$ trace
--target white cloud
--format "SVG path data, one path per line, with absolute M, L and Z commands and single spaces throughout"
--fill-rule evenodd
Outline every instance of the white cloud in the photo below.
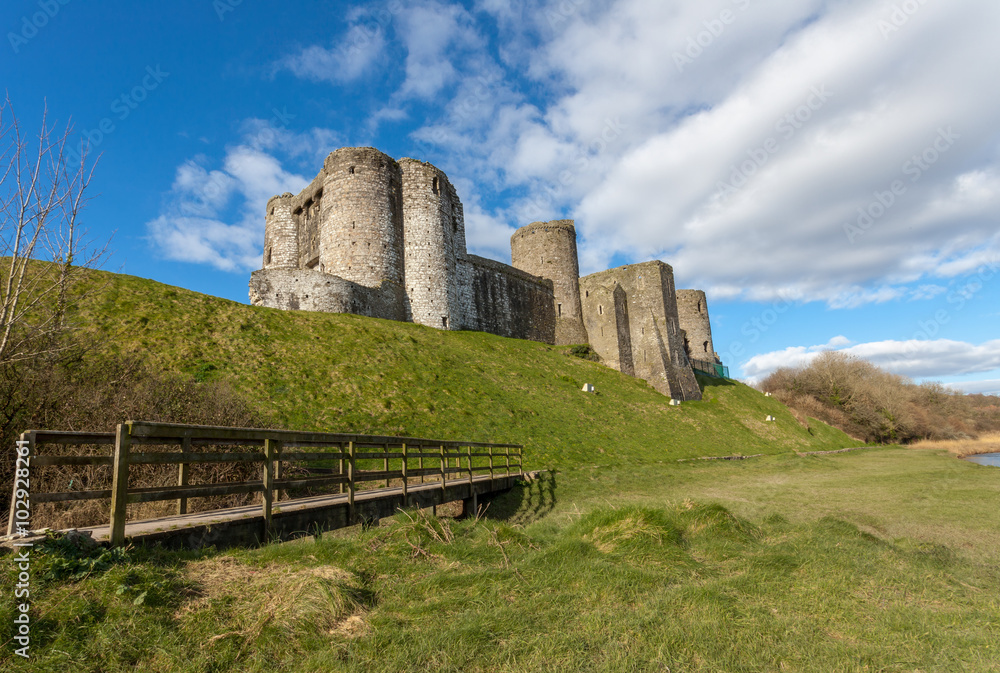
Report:
M 406 78 L 398 93 L 405 98 L 412 97 L 428 99 L 437 94 L 455 78 L 456 70 L 452 62 L 455 52 L 465 47 L 473 46 L 482 41 L 478 35 L 471 16 L 462 6 L 428 0 L 407 6 L 401 13 L 397 30 L 407 50 L 405 65 Z
M 947 387 L 970 394 L 1000 395 L 1000 379 L 971 381 L 952 383 L 946 384 Z
M 637 260 L 659 257 L 671 263 L 684 285 L 703 287 L 715 296 L 764 300 L 788 295 L 844 308 L 905 298 L 924 301 L 940 293 L 940 282 L 1000 259 L 1000 156 L 994 122 L 1000 112 L 1000 93 L 992 83 L 1000 58 L 994 35 L 1000 7 L 970 0 L 925 4 L 896 31 L 885 30 L 894 5 L 848 0 L 651 2 L 643 0 L 617 0 L 601 3 L 529 2 L 517 21 L 505 3 L 479 0 L 477 8 L 495 18 L 503 41 L 520 45 L 525 53 L 479 69 L 508 68 L 489 88 L 499 102 L 481 106 L 476 121 L 453 113 L 455 99 L 445 105 L 449 113 L 414 134 L 439 149 L 452 169 L 491 179 L 506 192 L 507 204 L 497 209 L 498 220 L 520 225 L 534 219 L 571 215 L 577 219 L 583 271 L 597 270 L 615 255 Z M 885 210 L 851 240 L 844 225 L 857 225 L 858 209 Z M 545 88 L 546 99 L 519 95 L 531 85 Z M 515 69 L 523 67 L 535 81 L 526 86 Z M 887 209 L 876 200 L 888 191 L 893 203 Z M 727 9 L 731 20 L 718 32 L 718 20 Z M 904 193 L 890 194 L 897 179 Z
M 510 229 L 540 218 L 575 217 L 583 273 L 599 270 L 615 259 L 668 261 L 682 286 L 702 287 L 715 297 L 764 301 L 787 297 L 843 308 L 900 300 L 923 301 L 939 296 L 948 280 L 1000 261 L 1000 137 L 994 121 L 1000 114 L 1000 93 L 993 81 L 1000 67 L 999 4 L 971 0 L 925 3 L 896 30 L 889 30 L 894 4 L 886 0 L 694 0 L 680 1 L 476 0 L 471 8 L 443 0 L 414 0 L 380 23 L 372 41 L 403 66 L 402 80 L 368 119 L 371 134 L 385 120 L 419 125 L 411 134 L 422 155 L 447 171 L 469 204 L 470 244 L 493 252 Z M 338 65 L 344 51 L 325 47 L 303 50 L 296 75 L 335 82 L 374 66 L 376 56 L 364 51 L 356 65 Z M 360 9 L 348 16 L 349 32 L 372 16 L 374 10 Z
M 162 215 L 146 225 L 151 239 L 166 258 L 178 261 L 208 264 L 223 271 L 242 272 L 260 266 L 260 246 L 261 232 L 253 223 L 246 221 L 234 225 L 230 225 L 215 219 L 186 217 L 174 215 Z
M 912 289 L 910 295 L 910 300 L 913 301 L 928 300 L 938 296 L 947 292 L 947 287 L 934 284 L 924 284 Z
M 932 340 L 883 341 L 858 344 L 845 347 L 848 342 L 844 337 L 837 337 L 824 346 L 798 346 L 754 356 L 741 366 L 748 381 L 758 382 L 777 369 L 784 367 L 796 368 L 806 366 L 823 351 L 832 350 L 859 357 L 893 373 L 917 379 L 938 379 L 943 377 L 991 372 L 1000 368 L 1000 340 L 992 340 L 978 345 L 946 339 Z
M 283 169 L 279 160 L 275 156 L 241 145 L 230 149 L 227 153 L 224 163 L 226 172 L 235 179 L 250 209 L 262 214 L 267 201 L 271 196 L 288 191 L 296 193 L 306 186 L 309 180 L 302 176 L 298 176 Z
M 338 132 L 331 129 L 318 127 L 294 131 L 287 128 L 295 119 L 295 115 L 290 114 L 287 109 L 275 110 L 271 119 L 253 118 L 244 120 L 239 126 L 241 138 L 240 145 L 255 150 L 266 152 L 276 152 L 313 163 L 321 162 L 329 152 L 344 144 L 344 137 Z
M 807 366 L 820 352 L 813 347 L 795 346 L 777 351 L 756 355 L 746 362 L 742 364 L 741 368 L 745 379 L 752 384 L 760 381 L 779 368 L 798 368 Z
M 241 143 L 227 149 L 222 168 L 209 170 L 202 165 L 208 161 L 202 156 L 185 162 L 178 168 L 172 189 L 166 196 L 160 215 L 146 225 L 150 242 L 167 259 L 185 262 L 207 264 L 224 271 L 243 272 L 259 268 L 263 241 L 265 205 L 270 196 L 288 191 L 296 193 L 308 184 L 308 179 L 285 169 L 277 157 L 264 151 L 261 147 L 286 147 L 294 150 L 302 141 L 302 137 L 311 138 L 324 133 L 315 129 L 298 137 L 282 129 L 273 129 L 265 135 L 258 119 L 243 124 L 244 135 Z
M 897 341 L 886 341 L 855 345 L 843 351 L 863 358 L 895 373 L 915 378 L 937 378 L 945 376 L 987 372 L 1000 368 L 1000 340 L 989 341 L 979 345 L 944 339 L 930 341 L 917 340 Z
M 844 336 L 840 335 L 832 338 L 826 345 L 818 347 L 814 347 L 818 350 L 824 350 L 848 346 L 852 343 L 851 340 Z
M 949 5 L 929 6 L 889 45 L 874 28 L 882 8 L 835 2 L 828 13 L 781 45 L 712 106 L 628 150 L 598 188 L 584 197 L 577 214 L 586 223 L 596 244 L 616 246 L 641 257 L 672 250 L 678 276 L 699 279 L 710 291 L 717 285 L 745 278 L 743 294 L 761 296 L 787 283 L 799 287 L 809 297 L 845 307 L 893 298 L 898 292 L 887 286 L 914 281 L 937 271 L 937 265 L 967 250 L 969 240 L 980 242 L 994 231 L 993 216 L 1000 211 L 998 192 L 978 185 L 990 183 L 991 167 L 976 171 L 976 178 L 961 173 L 966 159 L 982 152 L 974 138 L 993 136 L 991 117 L 1000 109 L 1000 97 L 970 84 L 976 73 L 988 73 L 989 67 L 969 68 L 969 44 L 987 39 L 980 15 Z M 843 230 L 860 208 L 866 208 L 897 179 L 908 192 L 852 244 Z M 948 150 L 918 174 L 906 162 L 935 144 Z M 720 200 L 720 183 L 727 182 L 742 185 Z M 708 264 L 722 256 L 726 265 Z M 861 289 L 885 283 L 881 290 Z M 788 124 L 789 113 L 800 128 Z
M 231 176 L 223 171 L 215 170 L 209 171 L 192 160 L 185 163 L 178 167 L 172 188 L 175 192 L 184 193 L 189 196 L 179 206 L 179 210 L 185 215 L 197 217 L 211 215 L 224 207 L 238 187 L 237 181 Z
M 353 19 L 345 33 L 339 36 L 330 47 L 315 45 L 307 46 L 281 60 L 277 65 L 278 69 L 287 69 L 298 77 L 315 81 L 325 81 L 338 84 L 354 81 L 371 72 L 377 64 L 378 57 L 385 51 L 387 17 L 376 14 L 353 12 Z

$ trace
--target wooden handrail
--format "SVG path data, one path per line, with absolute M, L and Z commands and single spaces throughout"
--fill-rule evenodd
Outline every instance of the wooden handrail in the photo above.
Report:
M 513 467 L 522 474 L 523 445 L 402 437 L 175 424 L 131 421 L 119 425 L 115 433 L 85 433 L 39 430 L 22 433 L 21 440 L 28 441 L 32 467 L 104 465 L 112 467 L 112 488 L 60 493 L 39 493 L 28 496 L 33 503 L 111 498 L 110 527 L 111 544 L 123 544 L 127 511 L 129 503 L 177 500 L 179 514 L 187 513 L 187 498 L 240 493 L 262 493 L 262 514 L 268 532 L 271 528 L 271 511 L 275 493 L 287 488 L 340 484 L 347 487 L 351 518 L 354 522 L 354 502 L 358 484 L 364 482 L 401 480 L 404 502 L 408 503 L 410 479 L 439 476 L 442 490 L 451 482 L 450 475 L 465 475 L 471 488 L 475 473 L 489 472 L 491 480 L 502 468 L 504 476 L 511 476 Z M 260 479 L 213 484 L 188 484 L 188 465 L 234 462 L 261 463 Z M 131 465 L 179 465 L 176 486 L 153 488 L 130 488 L 128 482 Z M 285 479 L 281 470 L 283 462 L 332 460 L 341 465 L 334 475 Z M 37 455 L 39 445 L 93 445 L 114 447 L 111 454 L 88 456 Z M 193 451 L 193 447 L 226 445 L 261 448 L 247 452 L 223 452 Z M 180 451 L 144 451 L 139 447 L 177 445 Z M 7 534 L 15 532 L 13 497 Z M 365 469 L 366 461 L 381 461 L 381 469 Z M 390 461 L 399 461 L 400 469 L 390 469 Z M 418 460 L 416 469 L 409 467 L 410 460 Z M 425 468 L 425 459 L 438 462 Z M 474 465 L 475 459 L 489 459 Z

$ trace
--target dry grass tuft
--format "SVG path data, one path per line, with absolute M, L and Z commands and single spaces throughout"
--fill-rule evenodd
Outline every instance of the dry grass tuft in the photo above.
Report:
M 265 629 L 274 630 L 292 638 L 309 633 L 323 633 L 352 638 L 364 633 L 365 591 L 351 572 L 332 566 L 290 568 L 286 565 L 274 564 L 261 568 L 247 565 L 232 557 L 225 556 L 189 563 L 185 573 L 192 582 L 191 599 L 174 616 L 192 625 L 203 625 L 208 611 L 221 610 L 226 631 L 207 636 L 202 647 L 230 638 L 241 640 L 244 648 L 263 634 Z
M 596 548 L 603 553 L 610 553 L 623 543 L 636 542 L 661 546 L 665 540 L 662 528 L 646 520 L 640 514 L 633 514 L 624 517 L 608 525 L 595 527 L 590 535 L 585 535 L 584 539 L 593 543 Z
M 996 432 L 983 435 L 977 439 L 937 440 L 923 440 L 914 444 L 912 448 L 921 449 L 941 449 L 946 450 L 958 457 L 963 457 L 991 453 L 1000 453 L 1000 433 Z

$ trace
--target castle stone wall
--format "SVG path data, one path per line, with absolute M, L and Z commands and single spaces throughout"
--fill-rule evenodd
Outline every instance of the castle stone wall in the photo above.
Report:
M 291 269 L 298 268 L 298 226 L 292 214 L 292 207 L 293 195 L 288 192 L 280 196 L 273 197 L 267 202 L 265 221 L 265 237 L 263 269 Z
M 701 398 L 700 389 L 683 349 L 683 334 L 680 329 L 672 271 L 670 266 L 658 261 L 625 266 L 591 275 L 581 279 L 580 286 L 589 307 L 589 293 L 596 293 L 598 297 L 615 297 L 616 286 L 624 292 L 627 309 L 627 321 L 635 376 L 645 379 L 658 391 L 679 400 L 696 400 Z M 589 332 L 595 325 L 604 329 L 604 333 L 621 331 L 623 311 L 602 309 L 599 305 L 599 313 L 595 317 L 590 310 L 584 312 Z M 610 342 L 597 340 L 595 349 L 604 360 L 621 359 L 620 353 L 614 353 Z
M 581 282 L 582 296 L 582 312 L 591 347 L 599 354 L 604 364 L 630 376 L 635 376 L 630 330 L 627 298 L 623 289 L 613 278 L 605 279 L 588 277 L 590 281 L 586 283 Z
M 459 260 L 460 276 L 463 281 L 462 301 L 464 318 L 463 329 L 482 331 L 507 337 L 554 343 L 555 335 L 555 317 L 552 310 L 553 296 L 553 283 L 501 263 L 472 255 L 467 255 Z
M 677 302 L 680 325 L 686 336 L 685 344 L 688 356 L 692 359 L 717 363 L 721 362 L 714 348 L 706 296 L 702 290 L 683 290 L 677 290 Z
M 326 173 L 322 170 L 310 184 L 292 199 L 292 213 L 298 229 L 298 268 L 319 268 L 319 252 L 320 244 L 319 233 L 321 226 L 321 204 Z
M 320 216 L 319 247 L 319 270 L 368 287 L 379 287 L 385 280 L 402 286 L 404 278 L 403 239 L 402 182 L 400 167 L 396 161 L 374 148 L 343 148 L 330 154 L 324 164 L 325 175 Z
M 398 162 L 373 148 L 342 148 L 328 155 L 321 171 L 297 196 L 287 193 L 269 200 L 265 214 L 265 240 L 262 269 L 251 274 L 250 297 L 252 304 L 282 309 L 349 313 L 393 320 L 408 320 L 439 329 L 466 329 L 560 345 L 589 342 L 606 365 L 650 382 L 658 391 L 680 400 L 700 399 L 700 391 L 688 357 L 717 361 L 704 292 L 688 290 L 675 292 L 672 267 L 657 261 L 627 266 L 579 278 L 575 224 L 570 220 L 536 222 L 517 230 L 510 240 L 513 266 L 467 254 L 463 205 L 445 173 L 428 163 L 406 157 Z
M 556 320 L 555 344 L 586 344 L 587 334 L 583 320 L 579 284 L 579 272 L 575 226 L 571 219 L 546 222 L 535 222 L 517 230 L 511 238 L 512 263 L 514 267 L 539 277 L 552 280 L 554 291 L 554 308 Z
M 288 310 L 298 310 L 356 314 L 371 317 L 401 321 L 402 287 L 387 281 L 377 287 L 371 288 L 313 269 L 267 269 L 252 272 L 250 284 L 250 300 L 252 305 Z
M 458 258 L 465 254 L 465 233 L 463 209 L 456 191 L 443 172 L 430 164 L 405 157 L 399 163 L 402 173 L 404 257 L 405 283 L 407 299 L 407 315 L 413 322 L 441 329 L 459 329 L 464 319 L 459 293 Z

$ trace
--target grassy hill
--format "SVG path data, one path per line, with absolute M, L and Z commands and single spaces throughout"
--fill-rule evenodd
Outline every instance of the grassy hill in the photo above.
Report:
M 459 521 L 410 510 L 363 531 L 358 527 L 258 549 L 176 553 L 154 549 L 85 552 L 56 539 L 31 552 L 32 660 L 13 655 L 15 601 L 0 602 L 0 665 L 32 671 L 138 672 L 313 671 L 577 672 L 1000 671 L 1000 572 L 995 553 L 1000 541 L 1000 473 L 935 451 L 882 447 L 835 455 L 803 456 L 794 452 L 854 446 L 848 436 L 818 422 L 805 429 L 775 400 L 734 382 L 704 380 L 705 401 L 674 407 L 643 382 L 567 354 L 567 348 L 349 316 L 283 312 L 254 308 L 123 275 L 93 274 L 106 288 L 83 307 L 81 326 L 104 339 L 95 360 L 111 352 L 143 352 L 163 371 L 229 381 L 284 427 L 439 436 L 524 443 L 530 468 L 557 468 L 495 500 L 483 517 Z M 11 596 L 21 572 L 15 563 L 1 563 L 0 592 Z M 747 461 L 678 461 L 681 457 L 767 454 Z M 595 384 L 598 395 L 581 393 L 583 382 Z
M 290 428 L 523 443 L 531 467 L 566 466 L 595 461 L 606 464 L 712 455 L 775 453 L 854 446 L 856 441 L 820 422 L 812 423 L 812 432 L 797 422 L 782 404 L 736 382 L 704 379 L 704 400 L 675 407 L 643 381 L 569 354 L 569 349 L 475 332 L 446 332 L 417 325 L 348 315 L 290 312 L 248 306 L 130 276 L 95 272 L 90 282 L 106 286 L 83 305 L 79 318 L 83 328 L 101 336 L 109 351 L 141 352 L 163 370 L 186 373 L 199 380 L 226 379 L 272 417 L 274 425 Z M 584 382 L 594 384 L 598 394 L 581 393 Z M 777 417 L 777 423 L 764 423 L 768 414 Z

